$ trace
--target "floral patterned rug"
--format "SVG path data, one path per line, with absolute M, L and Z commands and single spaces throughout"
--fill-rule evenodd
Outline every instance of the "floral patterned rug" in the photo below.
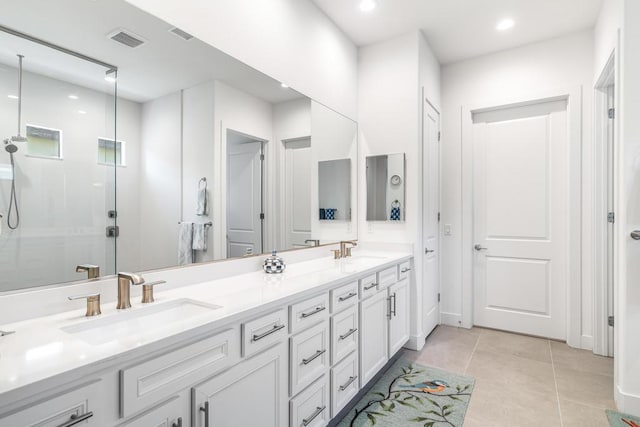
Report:
M 606 410 L 607 414 L 611 427 L 640 427 L 640 417 L 636 417 L 631 415 L 624 414 L 616 411 L 610 410 Z
M 445 426 L 456 427 L 462 426 L 475 381 L 470 377 L 460 376 L 433 368 L 422 366 L 400 358 L 373 387 L 339 423 L 337 427 L 392 426 L 441 427 Z

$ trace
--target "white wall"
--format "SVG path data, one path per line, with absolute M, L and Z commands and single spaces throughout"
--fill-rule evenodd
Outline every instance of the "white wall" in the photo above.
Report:
M 462 314 L 462 277 L 463 273 L 461 239 L 462 216 L 461 169 L 462 148 L 461 129 L 461 108 L 497 105 L 516 99 L 533 98 L 542 91 L 564 90 L 582 86 L 583 105 L 582 118 L 582 252 L 582 346 L 590 348 L 592 340 L 592 283 L 591 279 L 592 189 L 592 93 L 593 63 L 593 40 L 591 30 L 565 37 L 501 52 L 445 66 L 442 71 L 443 115 L 441 152 L 442 160 L 442 224 L 451 224 L 451 236 L 442 236 L 442 321 L 457 326 Z
M 356 118 L 357 52 L 355 45 L 309 0 L 272 0 L 266 1 L 244 0 L 225 1 L 215 0 L 191 0 L 187 8 L 181 0 L 127 0 L 128 2 L 177 26 L 241 61 L 350 117 Z
M 311 105 L 311 130 L 312 164 L 310 172 L 311 176 L 311 232 L 312 239 L 319 239 L 322 244 L 343 240 L 358 239 L 356 222 L 358 217 L 357 194 L 357 174 L 355 166 L 358 151 L 357 136 L 357 126 L 355 122 L 312 100 Z M 319 221 L 319 214 L 319 161 L 349 159 L 351 163 L 350 174 L 350 180 L 341 184 L 342 186 L 350 185 L 350 197 L 351 219 L 346 220 L 345 215 L 338 216 L 343 220 L 335 221 Z M 337 183 L 329 183 L 329 185 L 340 185 Z
M 181 114 L 181 93 L 176 92 L 143 104 L 142 119 L 142 132 L 140 194 L 140 212 L 141 250 L 140 265 L 133 270 L 146 270 L 177 265 L 178 233 L 178 223 L 181 219 Z
M 9 156 L 3 148 L 0 152 L 0 166 L 3 172 L 0 181 L 0 209 L 3 232 L 0 236 L 0 291 L 82 279 L 84 276 L 75 272 L 75 265 L 91 262 L 100 266 L 104 274 L 113 274 L 115 266 L 114 239 L 105 238 L 105 226 L 113 222 L 107 219 L 107 210 L 114 209 L 114 185 L 116 170 L 113 166 L 98 165 L 98 137 L 114 138 L 113 98 L 103 93 L 37 74 L 24 72 L 22 134 L 25 135 L 26 124 L 62 130 L 62 160 L 27 156 L 27 143 L 17 142 L 19 150 L 15 155 L 16 167 L 16 187 L 21 218 L 20 228 L 12 232 L 6 225 L 10 193 L 10 178 Z M 17 134 L 17 100 L 8 98 L 9 94 L 16 95 L 17 69 L 6 67 L 0 79 L 0 134 L 2 139 Z M 121 129 L 117 139 L 127 140 L 128 158 L 135 162 L 138 141 L 140 106 L 122 99 L 119 103 L 118 118 Z M 136 188 L 131 188 L 118 193 L 118 200 L 123 207 L 118 221 L 125 241 L 135 244 L 137 226 L 129 220 L 136 217 L 125 206 L 127 202 L 137 197 Z M 118 168 L 118 178 L 124 181 L 135 179 L 137 168 Z M 78 95 L 78 100 L 68 99 L 69 94 Z M 81 109 L 87 114 L 78 114 Z
M 422 205 L 421 171 L 422 165 L 422 129 L 423 87 L 426 96 L 438 109 L 440 105 L 440 67 L 423 35 L 417 31 L 393 39 L 361 48 L 359 52 L 358 97 L 359 153 L 359 203 L 358 236 L 360 240 L 372 242 L 400 242 L 413 244 L 416 263 L 414 267 L 416 283 L 421 285 L 412 284 L 411 294 L 412 310 L 410 347 L 421 348 L 426 334 L 422 329 L 422 245 L 421 241 Z M 366 156 L 401 152 L 406 154 L 406 185 L 405 222 L 366 222 Z
M 623 0 L 604 0 L 603 4 L 594 29 L 594 72 L 595 70 L 594 82 L 599 77 L 610 56 L 616 47 L 618 39 L 618 30 L 622 27 L 623 13 Z
M 616 403 L 621 411 L 640 416 L 640 342 L 638 338 L 640 331 L 640 265 L 640 245 L 629 237 L 630 231 L 640 229 L 640 185 L 638 161 L 640 150 L 640 123 L 638 119 L 640 111 L 640 30 L 636 19 L 640 16 L 640 3 L 636 0 L 625 0 L 623 11 L 618 10 L 617 15 L 623 16 L 620 59 L 621 66 L 618 84 L 619 123 L 620 169 L 618 179 L 620 186 L 618 241 L 619 271 L 616 291 L 615 362 Z
M 273 167 L 275 163 L 275 145 L 273 139 L 273 117 L 272 104 L 216 80 L 214 89 L 215 95 L 214 103 L 215 121 L 214 159 L 215 171 L 213 183 L 214 191 L 212 201 L 214 255 L 215 259 L 226 258 L 227 248 L 226 234 L 227 198 L 226 194 L 227 158 L 227 128 L 266 142 L 265 148 L 266 188 L 273 188 Z M 271 197 L 265 201 L 265 214 L 267 218 L 265 225 L 267 229 L 264 248 L 271 247 L 273 240 L 273 233 L 270 219 L 273 215 L 275 202 Z

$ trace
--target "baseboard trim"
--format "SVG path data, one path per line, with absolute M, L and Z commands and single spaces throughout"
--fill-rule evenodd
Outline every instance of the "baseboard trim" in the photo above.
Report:
M 589 335 L 582 335 L 581 338 L 580 348 L 584 350 L 588 350 L 593 351 L 593 343 L 594 341 L 593 336 Z
M 441 324 L 442 324 L 450 326 L 461 327 L 462 325 L 462 315 L 460 314 L 453 313 L 441 312 L 440 316 L 441 320 Z
M 636 416 L 640 416 L 640 395 L 635 395 L 626 393 L 621 390 L 619 385 L 616 385 L 615 389 L 614 398 L 619 411 L 625 413 Z
M 403 348 L 408 349 L 414 351 L 420 351 L 424 347 L 426 340 L 426 336 L 422 335 L 411 335 L 409 339 Z

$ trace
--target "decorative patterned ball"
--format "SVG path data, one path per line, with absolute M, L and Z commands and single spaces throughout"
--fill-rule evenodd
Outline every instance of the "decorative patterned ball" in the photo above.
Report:
M 283 273 L 286 268 L 286 265 L 283 259 L 277 256 L 275 251 L 273 251 L 271 256 L 265 259 L 263 266 L 264 271 L 268 274 L 278 274 Z

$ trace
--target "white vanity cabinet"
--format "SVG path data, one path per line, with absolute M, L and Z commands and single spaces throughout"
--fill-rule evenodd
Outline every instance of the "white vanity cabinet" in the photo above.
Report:
M 389 335 L 388 344 L 389 342 L 389 355 L 391 356 L 401 349 L 409 339 L 410 317 L 410 302 L 409 281 L 405 279 L 389 287 L 388 292 L 388 302 L 389 308 L 388 313 Z
M 100 407 L 101 381 L 95 382 L 59 395 L 49 400 L 36 404 L 5 417 L 0 418 L 0 426 L 14 427 L 54 427 L 91 426 L 102 427 L 104 423 L 104 412 Z
M 364 386 L 388 361 L 388 317 L 387 319 L 388 308 L 387 291 L 381 291 L 360 303 L 360 387 Z
M 193 427 L 212 427 L 216 426 L 233 427 L 259 426 L 264 427 L 282 427 L 288 425 L 287 396 L 287 379 L 288 361 L 286 344 L 282 343 L 238 364 L 227 371 L 193 388 L 192 393 L 193 410 L 192 415 Z
M 6 414 L 0 414 L 0 426 L 47 427 L 93 426 L 100 427 L 240 427 L 310 427 L 327 425 L 387 363 L 408 342 L 410 321 L 410 262 L 404 261 L 354 276 L 297 299 L 293 298 L 217 324 L 183 341 L 174 338 L 174 344 L 156 347 L 151 353 L 122 357 L 80 383 L 62 384 L 47 397 L 37 396 L 4 404 Z

